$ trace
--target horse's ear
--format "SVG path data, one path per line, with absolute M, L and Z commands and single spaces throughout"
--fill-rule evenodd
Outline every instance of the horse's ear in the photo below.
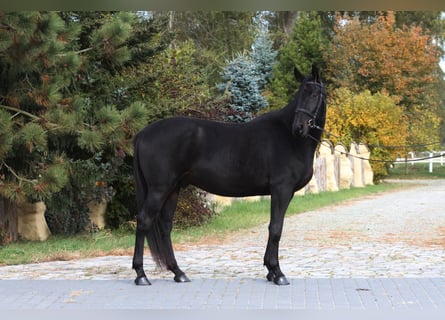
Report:
M 294 67 L 294 75 L 296 80 L 301 83 L 305 78 L 305 76 L 301 73 L 297 67 Z
M 314 81 L 318 82 L 320 79 L 319 70 L 317 66 L 313 65 L 312 66 L 312 76 L 314 80 Z

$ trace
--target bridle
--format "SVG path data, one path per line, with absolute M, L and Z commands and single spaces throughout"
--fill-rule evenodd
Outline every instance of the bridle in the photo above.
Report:
M 318 114 L 320 108 L 323 103 L 324 99 L 324 88 L 323 83 L 319 82 L 311 81 L 309 81 L 305 83 L 305 85 L 309 85 L 318 86 L 320 89 L 320 94 L 318 97 L 317 106 L 314 112 L 315 113 L 312 113 L 305 109 L 301 108 L 297 108 L 295 112 L 296 113 L 300 112 L 305 114 L 309 116 L 310 118 L 307 123 L 310 128 L 315 129 L 313 128 L 323 131 L 324 129 L 316 124 L 315 121 Z

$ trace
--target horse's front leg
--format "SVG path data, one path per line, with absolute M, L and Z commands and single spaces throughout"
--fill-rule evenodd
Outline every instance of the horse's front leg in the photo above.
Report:
M 175 191 L 171 193 L 166 202 L 163 208 L 159 223 L 159 226 L 161 230 L 162 239 L 165 246 L 165 259 L 167 269 L 171 271 L 175 274 L 174 281 L 181 283 L 182 282 L 190 282 L 189 278 L 185 274 L 179 267 L 177 263 L 172 245 L 171 238 L 171 234 L 173 223 L 173 218 L 177 203 L 179 194 L 179 186 Z
M 279 187 L 274 190 L 271 195 L 271 218 L 269 226 L 269 236 L 266 251 L 264 257 L 264 264 L 268 270 L 267 280 L 273 282 L 278 285 L 288 285 L 289 282 L 281 270 L 279 264 L 278 252 L 279 250 L 279 241 L 280 241 L 283 228 L 284 216 L 291 200 L 293 196 L 292 188 Z

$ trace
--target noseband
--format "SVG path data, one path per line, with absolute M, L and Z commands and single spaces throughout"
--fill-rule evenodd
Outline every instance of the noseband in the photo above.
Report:
M 296 113 L 301 112 L 311 117 L 308 121 L 307 125 L 311 128 L 321 128 L 315 124 L 315 120 L 317 116 L 324 99 L 323 94 L 324 88 L 322 83 L 319 83 L 314 81 L 310 81 L 305 84 L 306 85 L 311 85 L 318 86 L 321 90 L 320 89 L 320 94 L 318 97 L 317 106 L 314 113 L 312 113 L 305 109 L 301 108 L 297 108 L 295 112 Z

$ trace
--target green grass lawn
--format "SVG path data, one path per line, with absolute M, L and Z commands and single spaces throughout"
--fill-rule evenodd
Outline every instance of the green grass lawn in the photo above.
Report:
M 98 256 L 103 255 L 131 255 L 134 243 L 134 236 L 131 230 L 121 230 L 113 231 L 105 230 L 97 233 L 72 236 L 52 236 L 44 242 L 19 241 L 0 248 L 0 265 L 20 264 L 56 260 L 65 260 Z M 205 241 L 210 237 L 214 239 L 222 239 L 231 233 L 269 222 L 270 199 L 263 199 L 255 202 L 236 201 L 230 206 L 225 208 L 219 213 L 202 226 L 189 228 L 185 230 L 174 230 L 172 237 L 175 244 Z M 357 188 L 347 189 L 336 192 L 326 192 L 294 197 L 287 211 L 287 215 L 296 214 L 352 199 L 396 189 L 402 187 L 397 184 L 383 183 L 378 185 L 368 186 L 364 188 Z
M 433 171 L 431 174 L 429 171 L 429 163 L 416 163 L 412 164 L 396 163 L 393 168 L 389 169 L 389 173 L 391 178 L 405 179 L 434 179 L 438 178 L 442 179 L 445 178 L 445 165 L 440 165 L 440 163 L 434 163 L 433 167 Z

